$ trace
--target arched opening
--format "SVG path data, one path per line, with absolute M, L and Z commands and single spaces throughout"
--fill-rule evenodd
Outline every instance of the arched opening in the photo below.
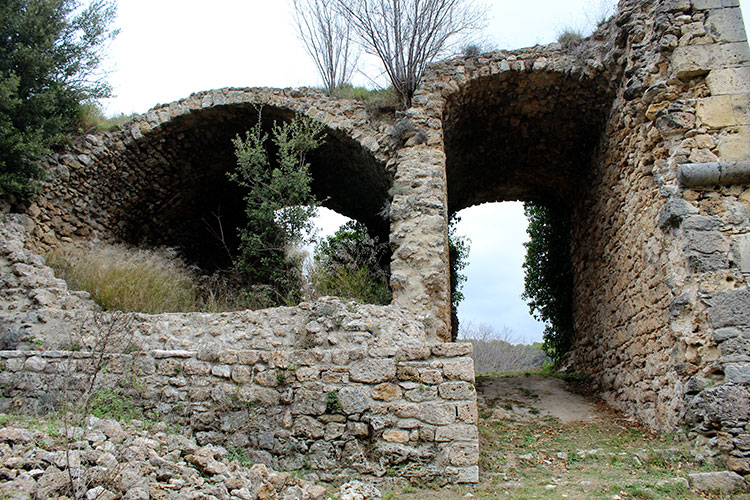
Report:
M 577 78 L 561 73 L 541 71 L 537 72 L 507 72 L 473 80 L 446 100 L 443 116 L 449 215 L 467 208 L 490 202 L 517 201 L 531 202 L 551 207 L 557 212 L 570 217 L 585 193 L 595 168 L 605 122 L 613 99 L 604 81 Z M 506 266 L 507 262 L 497 259 L 494 266 Z M 488 220 L 487 229 L 493 225 Z
M 118 168 L 106 181 L 117 185 L 118 198 L 107 202 L 108 208 L 117 222 L 116 236 L 128 243 L 149 246 L 166 246 L 176 248 L 184 259 L 207 273 L 231 267 L 231 254 L 237 249 L 239 242 L 237 230 L 244 222 L 243 191 L 226 176 L 237 165 L 231 140 L 238 135 L 242 136 L 258 122 L 258 109 L 252 104 L 213 107 L 181 116 L 157 128 L 127 147 L 117 162 Z M 389 221 L 383 209 L 388 203 L 392 174 L 362 146 L 339 129 L 325 128 L 325 142 L 307 156 L 311 166 L 313 193 L 324 206 L 364 224 L 371 235 L 385 241 L 388 237 Z M 273 124 L 290 120 L 294 115 L 293 110 L 265 105 L 262 109 L 262 124 L 264 131 L 270 135 Z M 269 156 L 274 162 L 275 151 L 269 150 Z

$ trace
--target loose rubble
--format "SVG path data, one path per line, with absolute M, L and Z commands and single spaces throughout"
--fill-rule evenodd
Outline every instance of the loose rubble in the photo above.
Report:
M 125 423 L 89 416 L 82 427 L 68 427 L 69 440 L 64 439 L 64 430 L 58 427 L 54 433 L 18 427 L 0 427 L 0 497 L 11 499 L 63 499 L 67 498 L 145 500 L 171 499 L 184 500 L 202 499 L 211 500 L 322 500 L 326 498 L 326 489 L 286 472 L 276 472 L 261 464 L 247 466 L 235 460 L 226 448 L 213 445 L 199 446 L 194 439 L 169 432 L 165 424 L 159 423 L 148 426 L 137 420 Z M 381 498 L 379 495 L 353 498 Z M 369 491 L 365 484 L 361 491 Z

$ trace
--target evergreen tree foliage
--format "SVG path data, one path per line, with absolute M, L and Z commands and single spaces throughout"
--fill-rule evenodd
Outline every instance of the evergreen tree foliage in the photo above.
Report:
M 570 254 L 570 224 L 568 212 L 557 207 L 551 207 L 534 203 L 525 203 L 524 211 L 529 223 L 527 231 L 531 240 L 524 244 L 526 251 L 524 264 L 525 280 L 523 298 L 528 302 L 530 311 L 535 318 L 545 323 L 544 336 L 544 350 L 556 363 L 560 362 L 571 346 L 573 335 L 572 300 L 573 278 Z
M 295 303 L 299 298 L 301 283 L 301 262 L 295 251 L 305 240 L 305 235 L 312 233 L 318 202 L 311 190 L 311 177 L 306 154 L 323 144 L 323 124 L 306 117 L 296 116 L 291 121 L 273 125 L 271 134 L 277 160 L 271 163 L 267 147 L 268 134 L 262 130 L 262 110 L 258 108 L 258 122 L 243 138 L 237 136 L 233 141 L 238 164 L 236 169 L 228 174 L 231 180 L 246 190 L 244 198 L 246 223 L 239 231 L 240 243 L 239 254 L 235 259 L 234 266 L 250 289 L 249 301 L 253 306 L 262 307 Z
M 0 4 L 0 196 L 15 195 L 28 196 L 38 189 L 38 182 L 45 174 L 33 161 L 64 140 L 66 134 L 74 130 L 81 112 L 81 104 L 109 96 L 112 90 L 98 72 L 104 50 L 109 42 L 118 32 L 110 28 L 117 12 L 113 0 L 92 0 L 84 9 L 78 0 L 3 0 Z

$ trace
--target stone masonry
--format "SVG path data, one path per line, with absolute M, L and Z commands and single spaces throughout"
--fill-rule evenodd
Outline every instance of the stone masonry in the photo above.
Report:
M 714 454 L 721 454 L 734 471 L 750 474 L 750 144 L 750 55 L 737 0 L 622 0 L 617 15 L 580 43 L 556 44 L 447 60 L 431 66 L 409 109 L 389 118 L 373 112 L 360 102 L 331 99 L 311 90 L 225 89 L 202 93 L 148 112 L 116 132 L 86 136 L 68 151 L 42 160 L 53 174 L 43 198 L 23 208 L 31 218 L 29 246 L 42 249 L 81 237 L 174 246 L 203 267 L 221 264 L 197 230 L 213 212 L 231 213 L 236 201 L 222 180 L 232 161 L 229 140 L 258 118 L 255 105 L 264 104 L 264 117 L 281 120 L 298 111 L 327 124 L 327 148 L 312 160 L 317 192 L 330 207 L 364 222 L 373 233 L 390 240 L 392 305 L 366 309 L 373 325 L 404 342 L 423 347 L 451 339 L 447 225 L 451 214 L 477 203 L 511 200 L 545 202 L 571 215 L 575 337 L 570 364 L 593 379 L 608 401 L 657 429 L 674 430 L 687 423 L 690 435 Z M 185 349 L 195 362 L 232 365 L 201 358 L 193 344 L 195 331 L 205 337 L 218 317 L 169 315 L 156 317 L 136 316 L 141 332 L 153 327 L 181 347 L 160 347 L 144 336 L 144 351 Z M 232 326 L 213 336 L 217 351 L 250 349 L 255 334 L 229 341 L 253 315 L 309 317 L 318 306 L 302 305 L 293 312 L 231 313 Z M 413 447 L 418 458 L 423 441 L 398 423 L 406 419 L 393 404 L 386 412 L 395 423 L 387 443 Z M 361 359 L 389 363 L 420 363 L 420 374 L 443 362 L 432 350 L 426 359 L 404 360 L 372 353 L 372 346 Z M 409 330 L 387 329 L 390 315 L 408 317 Z M 350 365 L 330 360 L 329 369 L 349 369 L 341 387 L 354 382 Z M 420 382 L 399 378 L 389 380 L 405 394 Z M 41 315 L 56 319 L 75 312 L 56 310 Z M 435 383 L 440 404 L 452 404 Z M 386 403 L 371 397 L 369 411 Z M 321 414 L 305 415 L 322 426 Z M 366 383 L 371 395 L 379 382 Z

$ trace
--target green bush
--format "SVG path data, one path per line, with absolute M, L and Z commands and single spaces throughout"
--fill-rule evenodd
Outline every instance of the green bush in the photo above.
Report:
M 454 214 L 451 218 L 449 224 L 449 248 L 451 296 L 451 325 L 452 329 L 451 333 L 453 341 L 457 338 L 459 330 L 459 321 L 457 313 L 458 306 L 464 298 L 462 291 L 466 278 L 462 272 L 468 264 L 468 258 L 470 250 L 470 241 L 465 237 L 457 234 L 457 226 L 460 221 L 460 217 Z
M 350 221 L 321 243 L 316 250 L 313 266 L 309 277 L 312 296 L 320 296 L 329 295 L 356 300 L 362 303 L 387 304 L 391 302 L 392 294 L 388 284 L 389 255 L 387 245 L 379 242 L 368 234 L 365 226 L 355 221 Z
M 62 143 L 68 134 L 74 132 L 83 112 L 81 104 L 111 95 L 111 90 L 97 72 L 104 49 L 118 31 L 109 29 L 116 15 L 114 2 L 107 0 L 93 0 L 84 8 L 78 0 L 6 0 L 0 4 L 0 116 L 0 196 L 14 195 L 29 196 L 38 190 L 38 182 L 44 178 L 45 172 L 34 161 L 53 147 Z

